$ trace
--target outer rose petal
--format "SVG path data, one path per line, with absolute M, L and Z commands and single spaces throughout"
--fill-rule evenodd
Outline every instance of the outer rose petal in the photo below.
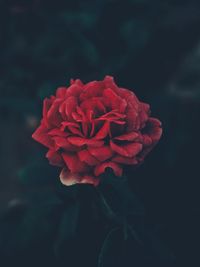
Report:
M 65 168 L 63 168 L 60 174 L 60 179 L 62 183 L 63 184 L 67 186 L 70 186 L 74 184 L 79 183 L 81 178 L 80 174 L 76 173 L 72 173 L 68 170 Z
M 80 99 L 81 101 L 86 100 L 89 98 L 93 97 L 102 96 L 104 85 L 102 81 L 93 81 L 88 83 L 84 86 L 84 87 L 82 92 L 80 96 Z
M 117 155 L 113 157 L 112 160 L 114 162 L 120 163 L 121 164 L 130 165 L 134 165 L 138 163 L 138 160 L 135 158 L 130 158 Z
M 63 159 L 69 170 L 73 173 L 82 173 L 86 172 L 90 170 L 89 166 L 85 163 L 80 161 L 77 155 L 78 154 L 73 153 L 69 153 L 65 152 L 61 154 Z
M 47 118 L 47 114 L 52 104 L 52 100 L 47 98 L 45 98 L 43 102 L 43 121 L 47 128 L 48 126 L 49 128 L 49 124 Z
M 105 88 L 111 88 L 115 93 L 119 94 L 119 89 L 117 85 L 115 84 L 114 79 L 112 76 L 106 75 L 108 76 L 105 76 L 104 80 L 103 80 Z
M 75 84 L 81 87 L 84 85 L 82 81 L 79 79 L 77 79 L 73 80 L 75 79 L 70 79 L 70 83 L 71 85 Z
M 153 118 L 149 118 L 148 123 L 148 130 L 147 135 L 150 136 L 153 141 L 153 142 L 157 142 L 160 138 L 162 134 L 161 123 L 158 119 Z
M 75 83 L 73 84 L 69 87 L 67 88 L 66 97 L 75 96 L 75 97 L 79 97 L 83 89 L 82 88 L 78 83 Z
M 51 137 L 48 136 L 48 129 L 42 124 L 41 124 L 32 135 L 32 138 L 38 142 L 49 148 L 54 148 L 54 142 Z
M 99 184 L 100 180 L 98 178 L 88 175 L 86 175 L 82 176 L 77 173 L 78 174 L 74 174 L 69 171 L 65 168 L 64 167 L 60 174 L 60 179 L 63 184 L 67 186 L 70 186 L 77 183 L 92 184 L 95 186 L 97 186 Z
M 46 156 L 48 159 L 51 165 L 62 167 L 64 164 L 62 157 L 61 158 L 60 154 L 53 150 L 49 150 L 46 155 Z
M 114 162 L 108 161 L 110 162 L 106 162 L 102 163 L 101 164 L 96 166 L 94 172 L 96 176 L 98 176 L 103 173 L 105 172 L 105 170 L 107 167 L 112 168 L 116 176 L 122 176 L 122 169 L 119 164 L 118 164 Z
M 61 104 L 62 100 L 58 99 L 56 99 L 53 103 L 48 111 L 47 116 L 48 123 L 52 126 L 57 127 L 59 127 L 62 120 L 62 118 L 59 112 L 58 112 L 60 104 Z
M 66 87 L 59 87 L 56 91 L 56 97 L 59 98 L 63 98 L 61 99 L 65 98 L 66 93 L 67 89 Z
M 89 151 L 85 149 L 86 150 L 82 150 L 78 152 L 78 154 L 80 161 L 82 161 L 86 163 L 90 166 L 94 166 L 100 163 L 100 161 L 95 158 L 95 157 L 90 154 L 92 153 L 89 153 Z
M 139 153 L 142 149 L 142 144 L 138 143 L 131 143 L 124 145 L 122 145 L 120 146 L 111 141 L 110 144 L 112 150 L 116 152 L 120 155 L 127 157 L 133 157 Z

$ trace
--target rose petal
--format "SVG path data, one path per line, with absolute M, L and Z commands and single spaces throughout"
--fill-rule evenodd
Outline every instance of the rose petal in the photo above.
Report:
M 54 150 L 49 150 L 46 155 L 46 156 L 49 161 L 51 165 L 62 167 L 64 164 L 63 160 L 59 153 L 58 153 Z
M 95 139 L 89 139 L 78 137 L 71 136 L 73 137 L 68 137 L 68 141 L 72 144 L 77 146 L 81 146 L 86 145 L 94 147 L 99 147 L 103 145 L 104 143 L 104 141 L 100 141 Z
M 59 112 L 59 107 L 62 101 L 63 100 L 57 99 L 56 99 L 51 106 L 47 114 L 47 117 L 48 123 L 52 125 L 53 126 L 59 127 L 62 120 L 62 118 Z
M 75 79 L 70 79 L 70 83 L 71 85 L 75 84 L 81 87 L 84 85 L 82 81 L 79 79 L 77 79 L 73 80 Z
M 93 156 L 100 161 L 104 161 L 112 157 L 114 153 L 113 152 L 109 146 L 102 146 L 104 147 L 93 148 L 89 147 L 91 148 L 88 148 L 89 153 Z
M 132 132 L 118 136 L 113 139 L 117 140 L 128 141 L 133 141 L 139 137 L 139 134 L 135 132 Z
M 94 137 L 94 138 L 98 140 L 100 139 L 104 139 L 109 133 L 110 127 L 110 123 L 109 121 L 105 121 L 105 122 L 104 124 Z
M 89 166 L 85 163 L 80 161 L 77 155 L 78 154 L 64 152 L 64 153 L 61 154 L 65 163 L 70 171 L 73 173 L 81 173 L 86 172 L 90 170 Z
M 105 84 L 101 81 L 93 81 L 91 82 L 90 82 L 85 85 L 83 90 L 80 96 L 80 100 L 82 101 L 92 97 L 101 96 L 102 96 L 104 85 Z
M 63 168 L 60 174 L 60 179 L 61 183 L 67 186 L 70 186 L 80 182 L 81 177 L 80 174 L 76 173 L 71 173 L 67 168 Z
M 157 119 L 153 118 L 149 118 L 149 119 L 147 123 L 147 132 L 144 133 L 146 134 L 151 138 L 153 142 L 155 142 L 159 141 L 160 138 L 162 134 L 161 122 Z M 145 132 L 145 129 L 144 130 Z
M 59 87 L 56 91 L 56 97 L 59 98 L 63 98 L 61 99 L 65 98 L 66 93 L 67 89 L 66 87 Z
M 41 124 L 32 135 L 32 138 L 38 142 L 49 148 L 54 148 L 54 142 L 50 136 L 48 136 L 48 129 L 42 124 Z
M 99 160 L 98 160 L 93 156 L 89 152 L 87 149 L 83 150 L 82 150 L 78 152 L 78 156 L 81 162 L 82 161 L 86 163 L 90 166 L 94 166 L 100 163 Z
M 65 168 L 64 167 L 60 174 L 60 179 L 63 184 L 67 186 L 70 186 L 79 183 L 87 184 L 91 184 L 95 186 L 97 186 L 99 184 L 100 180 L 97 178 L 90 175 L 84 175 L 82 176 L 78 174 L 74 174 L 70 172 L 70 171 Z
M 120 155 L 127 157 L 133 157 L 139 153 L 142 149 L 142 144 L 138 143 L 131 143 L 124 145 L 122 145 L 120 146 L 111 141 L 110 140 L 110 145 L 112 150 L 116 152 Z
M 110 162 L 106 162 L 102 163 L 101 164 L 96 166 L 94 172 L 95 175 L 98 176 L 103 173 L 105 172 L 105 170 L 107 167 L 112 168 L 112 169 L 114 172 L 116 176 L 122 176 L 122 169 L 119 164 L 118 164 L 114 162 L 108 161 Z
M 105 113 L 106 111 L 106 109 L 102 102 L 103 100 L 103 98 L 97 97 L 93 97 L 85 100 L 81 103 L 80 108 L 86 112 L 88 110 L 94 110 L 95 113 L 102 112 L 100 113 Z
M 76 82 L 75 83 L 68 87 L 66 92 L 66 96 L 67 98 L 73 96 L 75 97 L 79 97 L 81 93 L 83 90 L 81 86 Z
M 49 137 L 50 136 L 56 136 L 65 137 L 69 136 L 69 133 L 61 131 L 59 128 L 55 128 L 51 130 L 48 132 Z
M 71 119 L 72 117 L 72 111 L 73 113 L 76 109 L 78 102 L 76 97 L 72 96 L 71 96 L 67 98 L 65 102 L 65 112 L 68 118 Z
M 112 160 L 114 162 L 121 163 L 119 164 L 134 165 L 138 163 L 138 162 L 136 158 L 129 158 L 117 155 L 113 157 Z
M 55 142 L 55 149 L 57 150 L 61 148 L 68 151 L 77 151 L 80 149 L 76 146 L 75 146 L 68 142 L 67 138 L 56 136 L 54 137 L 52 137 Z
M 118 94 L 119 90 L 118 86 L 115 84 L 114 79 L 112 76 L 106 75 L 108 76 L 105 76 L 104 80 L 103 80 L 105 88 L 111 88 L 114 92 Z
M 43 117 L 44 125 L 45 123 L 46 127 L 49 127 L 49 124 L 47 118 L 47 114 L 52 104 L 52 100 L 47 98 L 45 98 L 43 102 Z
M 103 95 L 103 99 L 105 100 L 103 100 L 105 104 L 113 109 L 119 110 L 118 111 L 123 113 L 125 111 L 127 104 L 128 103 L 124 100 L 111 89 L 109 88 L 105 90 L 104 89 Z

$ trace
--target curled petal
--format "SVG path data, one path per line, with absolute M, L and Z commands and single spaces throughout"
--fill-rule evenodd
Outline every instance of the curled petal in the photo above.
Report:
M 63 168 L 60 174 L 60 179 L 61 183 L 67 186 L 70 186 L 80 182 L 81 177 L 80 174 L 76 173 L 71 173 L 67 168 Z
M 96 177 L 94 177 L 90 175 L 85 175 L 81 176 L 80 174 L 76 173 L 72 173 L 68 170 L 69 169 L 63 168 L 60 174 L 60 179 L 63 185 L 70 186 L 79 183 L 87 184 L 91 184 L 95 186 L 97 186 L 99 184 L 100 180 Z
M 97 177 L 98 176 L 106 171 L 104 170 L 109 167 L 110 169 L 111 167 L 114 172 L 116 176 L 122 176 L 122 169 L 119 164 L 118 164 L 114 162 L 108 161 L 110 162 L 105 162 L 100 164 L 95 167 L 94 173 Z
M 127 157 L 133 157 L 137 155 L 142 149 L 142 144 L 138 143 L 131 143 L 124 145 L 120 145 L 120 146 L 111 141 L 110 142 L 111 149 L 120 155 Z

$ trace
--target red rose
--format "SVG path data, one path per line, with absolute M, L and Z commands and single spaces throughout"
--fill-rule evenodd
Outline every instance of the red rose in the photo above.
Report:
M 34 133 L 33 138 L 45 146 L 49 149 L 46 156 L 51 164 L 62 167 L 60 178 L 62 183 L 66 185 L 70 185 L 74 183 L 89 183 L 94 185 L 98 185 L 100 180 L 99 177 L 105 170 L 108 167 L 112 168 L 116 176 L 122 175 L 124 165 L 136 165 L 142 162 L 144 158 L 158 141 L 162 132 L 160 120 L 150 117 L 150 109 L 148 104 L 140 102 L 133 92 L 117 86 L 112 77 L 106 76 L 103 81 L 94 81 L 84 84 L 79 80 L 71 80 L 71 85 L 68 87 L 57 88 L 56 95 L 44 100 L 43 109 L 43 117 L 40 125 Z

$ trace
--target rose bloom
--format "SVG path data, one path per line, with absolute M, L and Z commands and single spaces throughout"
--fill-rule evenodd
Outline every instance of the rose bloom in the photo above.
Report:
M 161 124 L 158 119 L 150 117 L 150 108 L 148 104 L 139 101 L 135 94 L 131 91 L 117 86 L 111 76 L 106 76 L 103 81 L 93 81 L 85 84 L 80 80 L 71 80 L 71 85 L 68 87 L 61 87 L 57 89 L 56 95 L 49 98 L 44 99 L 43 108 L 43 117 L 40 125 L 32 135 L 34 139 L 48 148 L 46 156 L 51 164 L 62 168 L 60 176 L 61 182 L 65 185 L 70 185 L 76 183 L 88 183 L 97 186 L 100 181 L 100 175 L 104 173 L 107 167 L 111 168 L 116 176 L 122 176 L 124 165 L 137 165 L 141 163 L 145 157 L 160 139 L 162 133 Z

